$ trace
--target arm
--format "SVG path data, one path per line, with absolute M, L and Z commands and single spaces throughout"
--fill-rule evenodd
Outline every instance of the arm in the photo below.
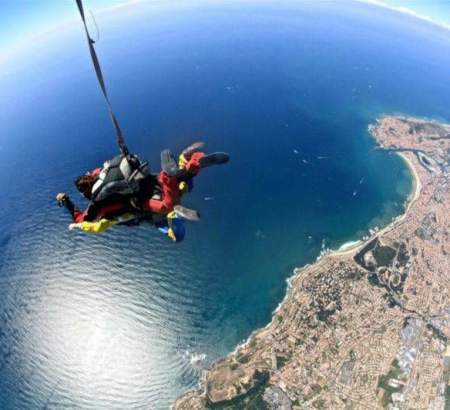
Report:
M 115 225 L 120 222 L 117 220 L 111 220 L 104 218 L 97 221 L 93 222 L 84 221 L 84 222 L 70 224 L 69 227 L 70 230 L 79 229 L 84 232 L 91 233 L 101 233 L 111 227 Z
M 80 229 L 84 232 L 91 233 L 102 233 L 111 227 L 117 224 L 128 222 L 135 219 L 136 215 L 132 213 L 126 213 L 113 219 L 102 218 L 98 220 L 94 221 L 85 221 L 78 223 L 74 223 L 69 225 L 70 230 L 76 229 Z

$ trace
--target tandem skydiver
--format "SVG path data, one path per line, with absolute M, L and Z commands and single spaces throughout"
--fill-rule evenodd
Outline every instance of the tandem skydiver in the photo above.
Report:
M 57 202 L 68 209 L 72 216 L 73 223 L 69 225 L 69 229 L 80 229 L 86 232 L 100 233 L 112 226 L 117 224 L 136 225 L 143 221 L 147 221 L 152 223 L 173 240 L 178 241 L 184 237 L 184 230 L 183 219 L 198 220 L 198 213 L 181 206 L 181 198 L 183 194 L 192 190 L 193 186 L 193 177 L 197 175 L 201 169 L 209 166 L 228 162 L 229 156 L 225 153 L 215 153 L 207 155 L 200 150 L 204 143 L 195 143 L 184 150 L 179 157 L 178 165 L 168 149 L 161 152 L 161 165 L 162 169 L 159 175 L 154 175 L 149 172 L 147 163 L 140 161 L 135 155 L 120 155 L 105 163 L 103 168 L 98 168 L 80 177 L 76 181 L 77 188 L 91 203 L 84 211 L 80 211 L 73 203 L 67 194 L 61 193 L 57 195 Z
M 89 51 L 99 86 L 103 95 L 116 136 L 116 140 L 121 154 L 106 162 L 104 166 L 78 178 L 76 182 L 78 190 L 91 202 L 85 211 L 80 211 L 66 193 L 58 193 L 57 198 L 58 204 L 67 208 L 71 214 L 73 223 L 68 227 L 88 232 L 102 232 L 109 227 L 118 224 L 138 224 L 144 220 L 151 221 L 174 240 L 180 240 L 184 233 L 183 219 L 198 219 L 198 213 L 181 206 L 181 196 L 192 189 L 193 178 L 204 167 L 227 162 L 229 158 L 228 154 L 218 153 L 207 155 L 200 151 L 203 143 L 196 143 L 184 150 L 180 156 L 178 164 L 167 149 L 161 153 L 162 170 L 159 175 L 151 174 L 147 163 L 140 161 L 138 157 L 129 153 L 121 127 L 109 99 L 104 78 L 96 51 L 95 42 L 90 35 L 85 16 L 82 0 L 75 0 L 83 24 Z M 176 232 L 177 226 L 182 233 L 178 238 Z

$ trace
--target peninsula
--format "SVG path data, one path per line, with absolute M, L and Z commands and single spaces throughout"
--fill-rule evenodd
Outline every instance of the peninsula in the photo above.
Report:
M 315 263 L 296 270 L 284 302 L 274 314 L 270 325 L 252 334 L 247 343 L 205 371 L 200 390 L 188 392 L 177 400 L 173 407 L 177 410 L 213 409 L 405 409 L 442 409 L 450 403 L 450 125 L 419 119 L 397 116 L 385 116 L 369 127 L 370 132 L 377 141 L 379 148 L 399 153 L 409 165 L 415 180 L 415 186 L 405 214 L 361 244 L 345 251 L 326 254 Z

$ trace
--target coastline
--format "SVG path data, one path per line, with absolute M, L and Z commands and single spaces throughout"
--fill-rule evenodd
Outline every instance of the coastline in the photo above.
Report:
M 420 195 L 421 187 L 421 183 L 416 166 L 408 156 L 401 152 L 395 152 L 395 154 L 402 158 L 409 169 L 413 185 L 411 191 L 406 200 L 406 206 L 404 212 L 399 215 L 384 227 L 363 241 L 363 239 L 355 240 L 357 243 L 342 250 L 339 248 L 335 250 L 331 250 L 327 255 L 334 256 L 345 256 L 353 254 L 366 245 L 377 236 L 385 233 L 393 229 L 399 223 L 404 220 L 412 205 L 416 202 Z
M 293 336 L 298 326 L 285 320 L 286 313 L 293 318 L 298 317 L 297 311 L 305 309 L 300 302 L 304 297 L 306 283 L 310 286 L 311 281 L 322 281 L 325 272 L 339 274 L 343 266 L 362 268 L 356 264 L 357 256 L 374 243 L 379 245 L 381 238 L 395 236 L 405 220 L 409 222 L 415 217 L 411 215 L 413 208 L 421 198 L 422 188 L 423 170 L 419 170 L 419 160 L 411 158 L 412 154 L 404 152 L 396 152 L 406 163 L 412 178 L 412 188 L 406 202 L 404 212 L 381 229 L 374 232 L 367 238 L 345 248 L 328 251 L 320 255 L 315 262 L 295 269 L 292 276 L 287 279 L 287 288 L 285 296 L 273 313 L 271 321 L 264 327 L 254 330 L 245 342 L 241 343 L 228 356 L 217 361 L 204 373 L 201 383 L 202 390 L 186 392 L 174 405 L 174 409 L 204 409 L 207 403 L 225 402 L 248 395 L 250 391 L 255 391 L 260 384 L 259 377 L 262 373 L 272 380 L 271 384 L 278 383 L 281 393 L 290 391 L 282 376 L 285 372 L 294 380 L 293 374 L 287 370 L 278 375 L 277 356 L 274 351 L 279 352 L 281 358 L 285 357 L 287 351 L 295 350 L 298 342 L 304 344 L 302 337 Z M 404 123 L 417 127 L 431 124 L 434 127 L 446 127 L 440 123 L 400 116 L 392 117 L 386 116 L 377 121 L 375 126 L 369 126 L 369 131 L 381 148 L 389 149 L 392 145 L 387 138 L 398 137 L 393 130 L 400 129 Z M 391 300 L 402 306 L 405 302 L 399 301 L 403 295 L 390 294 Z M 283 338 L 281 342 L 274 342 L 280 333 L 286 334 L 287 339 Z M 305 366 L 304 360 L 292 359 L 301 368 Z M 330 302 L 325 309 L 334 314 L 337 310 L 329 307 L 335 302 Z M 239 356 L 252 357 L 241 365 Z M 412 138 L 403 131 L 402 138 Z M 234 370 L 235 366 L 242 371 L 239 375 Z M 330 289 L 335 289 L 338 285 L 337 281 Z M 396 127 L 388 127 L 393 121 Z M 315 297 L 322 297 L 321 291 Z M 223 384 L 228 385 L 228 389 L 223 388 Z M 296 383 L 290 387 L 295 390 Z M 386 309 L 381 304 L 379 309 Z M 305 328 L 311 327 L 307 322 Z M 407 280 L 405 275 L 402 280 Z
M 401 152 L 395 152 L 406 164 L 411 176 L 412 182 L 412 188 L 406 200 L 406 206 L 404 211 L 384 227 L 371 235 L 366 239 L 357 239 L 350 241 L 355 243 L 341 250 L 345 243 L 336 249 L 330 249 L 324 254 L 318 256 L 313 262 L 300 266 L 294 268 L 291 275 L 285 280 L 287 285 L 285 295 L 271 314 L 271 320 L 265 326 L 253 330 L 247 338 L 238 344 L 228 355 L 236 354 L 239 349 L 248 345 L 252 338 L 263 333 L 266 329 L 270 327 L 275 316 L 289 297 L 289 293 L 293 286 L 292 283 L 301 272 L 319 263 L 322 258 L 327 257 L 336 258 L 354 255 L 359 250 L 363 248 L 376 237 L 385 233 L 391 230 L 405 218 L 411 207 L 417 200 L 420 196 L 421 186 L 420 178 L 415 165 L 409 157 Z

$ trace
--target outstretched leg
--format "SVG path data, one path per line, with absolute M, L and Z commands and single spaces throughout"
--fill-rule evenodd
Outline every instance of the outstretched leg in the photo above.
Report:
M 183 179 L 195 176 L 199 173 L 201 169 L 211 166 L 223 164 L 229 162 L 229 154 L 222 152 L 218 152 L 209 154 L 199 151 L 186 151 L 185 149 L 179 158 L 179 168 L 180 170 L 177 175 L 181 179 Z
M 162 214 L 166 214 L 173 211 L 175 205 L 179 205 L 181 200 L 181 192 L 179 188 L 179 182 L 177 177 L 169 175 L 162 170 L 158 177 L 158 183 L 161 189 L 161 198 L 155 198 L 153 197 L 143 202 L 143 206 L 144 210 L 156 213 Z
M 148 199 L 143 204 L 143 208 L 148 211 L 161 214 L 166 214 L 174 210 L 175 206 L 180 205 L 182 194 L 192 190 L 193 184 L 193 177 L 197 175 L 202 168 L 225 163 L 229 161 L 229 155 L 225 153 L 215 153 L 206 155 L 197 149 L 202 147 L 204 143 L 195 143 L 183 151 L 179 157 L 179 161 L 177 165 L 170 151 L 165 149 L 161 154 L 161 164 L 162 170 L 158 177 L 158 183 L 161 189 L 161 197 Z

